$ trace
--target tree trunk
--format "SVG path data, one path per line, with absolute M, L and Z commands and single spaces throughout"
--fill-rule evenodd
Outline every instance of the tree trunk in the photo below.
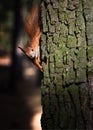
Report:
M 43 113 L 41 121 L 43 130 L 57 130 L 72 129 L 93 130 L 93 1 L 91 0 L 44 0 L 42 4 L 42 9 L 41 13 L 43 34 L 41 40 L 42 59 L 47 59 L 47 63 L 42 62 L 44 69 L 44 76 L 41 89 L 42 93 L 42 99 Z

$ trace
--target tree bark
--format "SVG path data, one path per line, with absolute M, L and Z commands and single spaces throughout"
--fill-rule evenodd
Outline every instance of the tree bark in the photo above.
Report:
M 42 93 L 42 99 L 43 113 L 41 121 L 43 130 L 54 130 L 73 129 L 92 130 L 93 126 L 92 121 L 93 123 L 93 28 L 92 30 L 93 24 L 93 0 L 43 0 L 41 13 L 42 25 L 43 34 L 41 39 L 41 43 L 42 59 L 47 59 L 47 63 L 42 62 L 44 69 L 44 76 L 41 89 Z

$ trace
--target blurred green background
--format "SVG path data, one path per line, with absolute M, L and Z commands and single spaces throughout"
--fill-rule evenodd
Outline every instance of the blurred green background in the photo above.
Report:
M 0 52 L 5 51 L 3 52 L 10 53 L 12 49 L 13 40 L 12 42 L 13 32 L 13 31 L 15 24 L 14 26 L 15 18 L 15 12 L 14 14 L 15 10 L 15 1 L 11 0 L 7 1 L 9 0 L 0 0 Z M 23 20 L 25 21 L 25 18 L 27 14 L 27 10 L 29 10 L 29 5 L 31 8 L 31 5 L 32 1 L 28 0 L 21 0 L 21 8 L 23 16 Z

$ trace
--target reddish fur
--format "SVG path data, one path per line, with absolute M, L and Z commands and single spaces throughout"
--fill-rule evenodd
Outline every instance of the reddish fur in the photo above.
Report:
M 38 4 L 37 4 L 33 6 L 29 15 L 27 18 L 26 23 L 26 30 L 30 39 L 30 42 L 28 46 L 32 47 L 36 49 L 37 49 L 38 44 L 39 46 L 39 41 L 41 34 L 40 28 L 39 15 L 39 8 L 40 8 Z

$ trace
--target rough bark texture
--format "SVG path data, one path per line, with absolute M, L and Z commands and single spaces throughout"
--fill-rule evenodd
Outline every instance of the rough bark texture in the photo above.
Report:
M 93 17 L 93 0 L 43 0 L 41 14 L 43 35 L 41 41 L 42 59 L 47 58 L 47 63 L 42 62 L 44 69 L 44 76 L 41 89 L 42 93 L 42 99 L 43 113 L 41 123 L 42 121 L 42 126 L 43 130 L 55 130 L 72 129 L 93 130 L 93 72 Z

